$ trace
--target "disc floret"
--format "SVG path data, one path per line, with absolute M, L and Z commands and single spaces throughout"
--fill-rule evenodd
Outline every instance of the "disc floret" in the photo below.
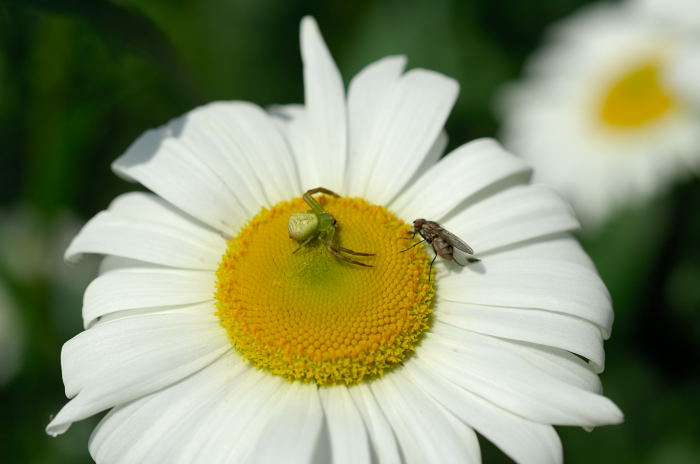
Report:
M 217 312 L 235 350 L 254 366 L 287 379 L 324 385 L 341 384 L 351 385 L 380 376 L 409 357 L 429 326 L 434 288 L 430 281 L 428 253 L 421 247 L 398 254 L 407 244 L 408 225 L 381 206 L 372 205 L 361 199 L 326 195 L 317 199 L 322 208 L 343 225 L 343 242 L 352 248 L 377 250 L 373 268 L 359 269 L 332 255 L 320 240 L 310 241 L 300 253 L 292 253 L 297 244 L 283 232 L 291 216 L 302 211 L 309 202 L 300 198 L 262 210 L 229 242 L 227 251 L 217 272 Z

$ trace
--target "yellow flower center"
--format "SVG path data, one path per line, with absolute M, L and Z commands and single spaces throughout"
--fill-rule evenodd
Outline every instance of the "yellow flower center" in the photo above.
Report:
M 605 125 L 618 129 L 630 129 L 642 126 L 657 119 L 677 107 L 678 103 L 662 84 L 660 80 L 660 64 L 656 59 L 645 61 L 616 78 L 607 90 L 602 99 L 599 109 L 599 117 Z
M 287 224 L 291 214 L 309 210 L 301 198 L 279 203 L 270 209 L 263 208 L 230 242 L 217 272 L 217 313 L 237 352 L 257 367 L 289 379 L 326 385 L 343 383 L 348 385 L 378 377 L 410 355 L 429 323 L 434 288 L 429 277 L 430 258 L 422 245 L 400 254 L 410 243 L 408 232 L 410 227 L 383 207 L 372 205 L 361 199 L 323 196 L 318 199 L 337 220 L 336 241 L 341 246 L 358 252 L 375 253 L 372 257 L 346 256 L 373 266 L 369 268 L 347 263 L 332 255 L 318 239 L 294 253 L 300 244 L 288 237 Z

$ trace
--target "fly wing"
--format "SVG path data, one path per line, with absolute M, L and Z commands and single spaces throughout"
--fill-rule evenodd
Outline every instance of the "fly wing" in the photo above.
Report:
M 458 237 L 450 232 L 442 228 L 440 235 L 444 240 L 455 248 L 469 254 L 473 254 L 474 253 L 473 249 Z
M 453 261 L 462 266 L 466 266 L 467 264 L 474 263 L 481 260 L 472 256 L 474 255 L 469 254 L 458 248 L 453 248 L 453 253 L 452 255 Z

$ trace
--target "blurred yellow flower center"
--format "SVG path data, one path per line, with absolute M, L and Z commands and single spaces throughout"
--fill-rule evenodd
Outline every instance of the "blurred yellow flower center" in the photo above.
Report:
M 604 95 L 600 107 L 599 116 L 603 123 L 617 129 L 630 129 L 642 126 L 662 116 L 677 107 L 677 102 L 674 98 L 663 86 L 660 80 L 660 63 L 654 59 L 644 62 L 630 70 L 617 77 Z
M 372 205 L 361 199 L 321 196 L 319 200 L 338 222 L 337 236 L 340 246 L 360 252 L 376 253 L 371 257 L 351 257 L 374 266 L 369 268 L 346 263 L 333 256 L 318 240 L 294 253 L 299 244 L 288 237 L 287 224 L 290 214 L 307 211 L 308 207 L 301 198 L 279 203 L 269 210 L 264 208 L 231 240 L 217 272 L 217 313 L 237 352 L 257 367 L 292 380 L 316 383 L 320 385 L 351 384 L 378 377 L 411 354 L 429 323 L 434 288 L 429 278 L 430 258 L 422 245 L 400 254 L 410 243 L 408 236 L 409 226 L 383 207 Z

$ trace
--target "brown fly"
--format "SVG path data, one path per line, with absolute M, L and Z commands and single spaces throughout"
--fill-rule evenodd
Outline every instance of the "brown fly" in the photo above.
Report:
M 475 254 L 473 249 L 458 237 L 445 229 L 439 223 L 420 218 L 413 221 L 413 231 L 411 231 L 411 239 L 417 233 L 424 239 L 401 251 L 404 252 L 424 242 L 432 245 L 435 255 L 430 265 L 429 276 L 431 275 L 432 267 L 435 260 L 438 255 L 449 261 L 453 260 L 460 265 L 464 266 L 469 263 L 479 262 L 481 260 L 473 256 L 466 256 Z

